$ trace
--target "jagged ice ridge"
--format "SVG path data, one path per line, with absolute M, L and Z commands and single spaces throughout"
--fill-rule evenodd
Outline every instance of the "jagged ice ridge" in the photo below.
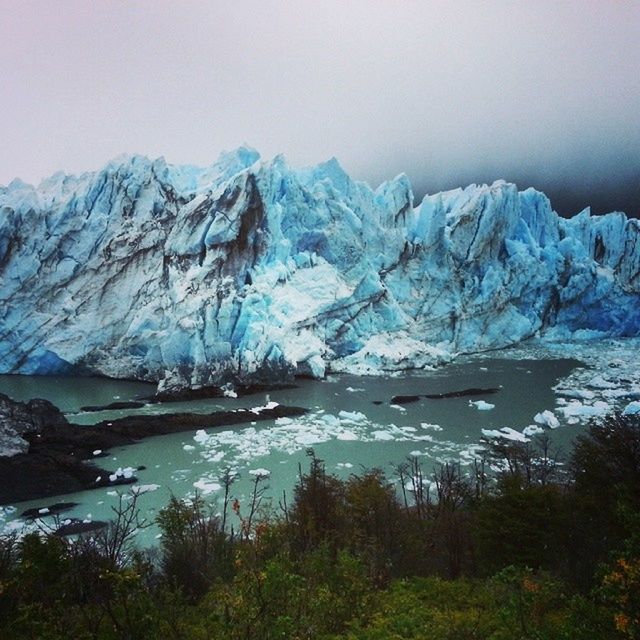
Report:
M 545 194 L 501 181 L 427 196 L 415 207 L 409 181 L 403 174 L 375 189 L 349 178 L 335 159 L 302 171 L 290 168 L 282 156 L 263 162 L 255 150 L 244 147 L 223 155 L 210 167 L 175 166 L 137 156 L 112 161 L 102 171 L 75 176 L 56 174 L 35 188 L 18 180 L 0 189 L 0 372 L 29 374 L 84 373 L 158 381 L 161 388 L 282 380 L 296 373 L 322 377 L 326 370 L 374 373 L 435 364 L 454 355 L 504 347 L 537 335 L 560 339 L 612 335 L 637 335 L 640 331 L 640 223 L 620 213 L 592 217 L 587 209 L 569 220 L 558 217 Z

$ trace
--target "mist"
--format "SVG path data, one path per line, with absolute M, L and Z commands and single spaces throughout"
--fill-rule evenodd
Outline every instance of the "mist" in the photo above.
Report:
M 0 86 L 2 91 L 0 185 L 17 176 L 34 183 L 58 170 L 76 173 L 97 168 L 123 152 L 165 157 L 171 163 L 210 164 L 221 151 L 246 143 L 258 149 L 266 159 L 282 152 L 293 166 L 314 164 L 335 156 L 352 176 L 375 185 L 405 171 L 417 195 L 501 178 L 545 191 L 560 214 L 571 215 L 590 205 L 596 213 L 618 210 L 640 215 L 640 2 L 561 2 L 363 2 L 165 2 L 58 3 L 4 1 L 0 35 Z

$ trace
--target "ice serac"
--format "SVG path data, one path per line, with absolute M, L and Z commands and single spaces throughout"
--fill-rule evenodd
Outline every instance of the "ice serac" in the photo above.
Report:
M 459 353 L 501 348 L 535 335 L 567 338 L 606 335 L 637 335 L 640 330 L 640 225 L 619 212 L 597 217 L 586 211 L 567 221 L 556 216 L 543 193 L 502 182 L 429 195 L 415 206 L 409 180 L 403 174 L 375 189 L 351 179 L 335 159 L 309 169 L 293 170 L 281 156 L 263 162 L 254 150 L 240 147 L 206 168 L 167 165 L 163 158 L 125 157 L 109 163 L 102 171 L 75 176 L 56 174 L 35 188 L 18 181 L 0 189 L 0 371 L 25 374 L 86 373 L 158 381 L 161 387 L 277 381 L 297 373 L 320 377 L 328 370 L 374 372 L 432 364 Z

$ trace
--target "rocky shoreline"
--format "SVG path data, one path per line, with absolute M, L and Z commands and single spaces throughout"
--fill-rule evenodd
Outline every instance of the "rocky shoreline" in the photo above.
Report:
M 251 409 L 240 409 L 201 414 L 180 413 L 130 416 L 87 426 L 70 423 L 55 405 L 45 400 L 32 400 L 27 403 L 18 402 L 0 393 L 0 453 L 0 505 L 42 498 L 101 487 L 134 483 L 138 479 L 132 474 L 121 474 L 101 468 L 93 461 L 105 456 L 105 452 L 111 448 L 131 444 L 148 437 L 206 428 L 230 426 L 247 422 L 297 416 L 306 412 L 305 408 L 284 406 L 273 403 Z

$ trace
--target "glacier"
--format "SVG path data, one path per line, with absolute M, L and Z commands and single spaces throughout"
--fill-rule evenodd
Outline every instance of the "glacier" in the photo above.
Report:
M 108 163 L 101 171 L 74 176 L 57 173 L 36 187 L 15 180 L 0 190 L 0 373 L 96 375 L 155 381 L 160 390 L 283 381 L 299 374 L 322 378 L 328 370 L 373 373 L 430 366 L 463 354 L 502 348 L 532 337 L 563 340 L 640 334 L 640 222 L 619 212 L 593 217 L 588 209 L 568 220 L 557 216 L 545 194 L 502 181 L 429 195 L 416 204 L 408 178 L 403 174 L 375 188 L 350 178 L 335 159 L 310 168 L 292 169 L 281 155 L 264 161 L 254 149 L 244 147 L 224 154 L 210 167 L 177 166 L 139 156 L 125 156 Z

